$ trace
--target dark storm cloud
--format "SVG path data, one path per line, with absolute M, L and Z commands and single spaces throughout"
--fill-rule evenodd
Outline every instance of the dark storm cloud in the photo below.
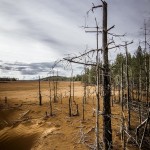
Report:
M 14 63 L 5 63 L 0 66 L 0 69 L 3 71 L 17 71 L 21 73 L 23 75 L 34 75 L 44 72 L 49 72 L 54 65 L 54 62 L 49 62 L 33 63 L 28 64 L 26 63 L 21 63 L 18 62 Z M 63 66 L 60 64 L 58 64 L 54 67 L 56 68 L 60 68 Z
M 2 70 L 9 71 L 13 70 L 13 67 L 9 66 L 6 66 L 0 65 L 0 69 Z
M 23 69 L 25 70 L 21 70 L 21 74 L 24 75 L 35 75 L 39 73 L 39 72 L 34 71 L 36 70 Z

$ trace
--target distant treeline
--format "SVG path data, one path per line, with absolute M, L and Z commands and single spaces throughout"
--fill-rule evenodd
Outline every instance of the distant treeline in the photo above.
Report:
M 0 81 L 17 81 L 19 79 L 15 78 L 10 78 L 6 77 L 8 78 L 0 78 Z
M 54 81 L 69 81 L 73 79 L 75 80 L 73 81 L 82 81 L 83 76 L 81 75 L 77 75 L 72 78 L 70 77 L 58 76 L 54 76 L 48 77 L 41 79 L 44 81 L 49 81 L 47 80 Z
M 69 77 L 57 76 L 50 76 L 52 77 L 48 77 L 41 79 L 44 81 L 49 81 L 47 80 L 54 81 L 69 81 L 71 79 Z

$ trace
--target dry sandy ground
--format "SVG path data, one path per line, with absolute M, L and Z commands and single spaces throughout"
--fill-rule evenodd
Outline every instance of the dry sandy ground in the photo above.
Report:
M 76 116 L 69 117 L 68 112 L 69 88 L 69 82 L 58 82 L 58 103 L 52 103 L 53 111 L 53 116 L 50 116 L 49 97 L 49 86 L 48 82 L 44 81 L 41 82 L 42 106 L 39 106 L 38 93 L 38 81 L 28 81 L 20 82 L 12 82 L 0 83 L 0 150 L 65 150 L 83 150 L 94 149 L 95 141 L 95 116 L 93 116 L 93 108 L 95 108 L 95 104 L 96 102 L 94 93 L 95 91 L 95 87 L 88 87 L 89 90 L 87 92 L 89 96 L 85 105 L 85 119 L 83 122 L 82 115 L 82 104 L 83 92 L 84 86 L 79 82 L 75 82 L 75 96 L 74 100 L 79 106 L 79 116 Z M 114 114 L 112 119 L 113 137 L 113 145 L 114 149 L 118 150 L 122 149 L 122 144 L 120 138 L 120 107 L 117 103 L 112 108 L 112 114 Z M 102 142 L 102 116 L 100 116 L 100 139 Z M 72 114 L 76 115 L 76 110 L 74 104 L 72 102 L 73 108 Z M 134 146 L 129 144 L 128 149 L 138 149 Z M 5 97 L 7 97 L 7 102 L 5 105 Z M 101 106 L 102 109 L 102 103 Z

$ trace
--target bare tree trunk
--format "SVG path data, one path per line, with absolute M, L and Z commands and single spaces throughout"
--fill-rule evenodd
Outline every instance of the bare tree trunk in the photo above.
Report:
M 149 76 L 148 73 L 147 60 L 146 52 L 147 50 L 147 28 L 145 20 L 144 22 L 144 28 L 145 32 L 144 37 L 145 35 L 145 42 L 144 40 L 145 46 L 145 51 L 144 49 L 145 53 L 145 56 L 144 54 L 145 58 L 144 64 L 145 68 L 144 66 L 145 70 L 146 78 L 145 76 L 146 83 L 145 89 L 146 91 L 146 101 L 148 106 L 148 102 L 149 96 L 148 98 L 149 94 L 148 91 L 149 93 L 149 89 L 148 76 Z
M 131 95 L 130 99 L 133 100 L 134 100 L 134 82 L 133 71 L 131 69 L 131 74 L 132 72 L 131 77 L 132 81 L 131 82 Z
M 82 107 L 83 117 L 82 119 L 84 122 L 85 118 L 85 110 L 86 96 L 86 81 L 87 83 L 86 78 L 86 66 L 84 64 L 84 94 L 82 102 Z M 85 62 L 86 64 L 86 60 L 85 58 Z
M 140 71 L 139 84 L 139 94 L 140 98 L 139 99 L 139 103 L 141 102 L 142 102 L 142 69 L 140 65 Z M 139 117 L 140 124 L 142 121 L 142 116 L 141 109 L 141 105 L 139 104 L 139 113 L 140 117 L 139 115 L 140 119 Z
M 141 68 L 140 70 L 140 75 L 138 85 L 138 100 L 139 114 L 139 123 L 141 123 L 141 112 L 140 99 L 140 92 L 141 88 L 140 81 L 141 77 L 140 79 L 141 75 Z
M 147 62 L 147 58 L 145 53 L 145 61 L 143 62 L 145 62 L 144 66 L 145 65 L 144 69 L 145 67 L 145 75 L 146 73 L 145 81 L 146 83 L 145 84 L 146 98 L 147 106 L 148 104 L 148 91 L 149 93 L 148 88 L 148 75 Z
M 71 93 L 70 91 L 69 101 L 69 115 L 71 118 Z M 70 86 L 70 90 L 71 90 L 71 84 Z
M 128 60 L 128 56 L 127 45 L 127 41 L 126 43 L 125 49 L 126 51 L 126 76 L 127 90 L 127 104 L 128 118 L 128 129 L 129 131 L 131 127 L 130 122 L 130 116 L 131 118 L 130 111 L 130 100 L 131 102 L 130 95 L 130 91 L 129 78 L 128 66 L 129 68 L 128 64 L 129 66 Z
M 121 93 L 121 88 L 120 90 L 121 85 L 119 84 L 121 84 L 120 79 L 118 76 L 118 89 L 119 93 L 117 94 L 119 94 L 118 101 L 120 105 Z
M 82 102 L 82 119 L 84 122 L 85 118 L 85 112 L 84 114 L 85 110 L 85 100 L 83 95 Z
M 7 104 L 8 100 L 6 96 L 4 102 L 5 100 L 5 104 Z
M 124 99 L 123 101 L 124 94 L 123 81 L 123 64 L 122 62 L 121 73 L 121 101 L 122 110 L 123 112 L 123 107 Z
M 104 0 L 103 5 L 103 24 L 102 39 L 103 59 L 104 62 L 103 67 L 103 91 L 104 89 L 103 104 L 103 134 L 104 148 L 105 150 L 112 149 L 112 135 L 111 118 L 111 103 L 110 105 L 111 89 L 110 81 L 109 70 L 108 53 L 107 35 L 107 4 Z
M 40 75 L 39 77 L 39 104 L 41 107 L 42 103 L 42 99 L 41 92 L 41 88 Z
M 72 84 L 73 88 L 73 92 L 72 90 L 73 98 L 72 97 L 73 101 L 74 102 L 75 102 L 74 95 L 74 90 L 75 92 L 74 85 L 74 77 L 72 77 L 73 86 Z
M 54 70 L 53 73 L 53 92 L 54 104 L 56 101 L 56 94 L 55 90 L 56 90 L 54 77 Z
M 53 115 L 52 110 L 52 96 L 51 87 L 50 78 L 49 80 L 49 88 L 50 100 L 50 116 L 52 116 Z
M 116 86 L 115 82 L 114 80 L 113 88 L 113 92 L 112 105 L 113 108 L 113 105 L 116 100 L 116 92 L 115 94 Z
M 147 99 L 147 106 L 150 108 L 150 99 L 149 98 L 150 98 L 150 51 L 148 56 L 148 63 L 149 65 L 148 65 L 149 68 L 148 68 L 148 89 L 147 89 L 147 97 L 148 99 Z M 150 128 L 150 122 L 149 122 L 149 128 Z M 150 46 L 150 45 L 149 45 Z M 149 48 L 150 48 L 150 47 Z M 150 131 L 150 130 L 149 131 Z
M 148 79 L 149 83 L 149 87 L 148 85 L 149 89 L 149 93 L 148 98 L 150 95 L 150 45 L 149 48 L 149 81 Z M 149 106 L 150 108 L 150 104 L 149 102 Z
M 70 90 L 69 103 L 69 115 L 71 118 L 71 78 L 70 80 Z
M 149 57 L 148 55 L 149 59 L 149 68 L 148 81 L 149 81 L 148 86 L 148 92 L 149 90 L 148 95 L 148 105 L 150 108 L 150 101 L 149 103 L 150 93 L 150 50 L 149 51 Z M 149 48 L 150 49 L 150 46 Z
M 57 94 L 58 92 L 58 72 L 57 70 L 57 74 L 56 83 L 55 81 L 56 86 L 54 87 L 56 87 L 55 92 L 56 103 L 58 100 Z
M 96 98 L 97 96 L 96 105 L 96 142 L 97 150 L 101 149 L 100 148 L 99 141 L 99 117 L 100 103 L 100 94 L 99 89 L 100 91 L 99 86 L 99 58 L 98 43 L 98 25 L 97 27 L 97 49 L 96 64 L 97 64 L 96 69 L 97 84 L 96 91 Z
M 84 103 L 86 104 L 87 100 L 86 97 L 87 97 L 86 94 L 87 87 L 86 89 L 87 85 L 87 78 L 86 65 L 84 67 L 85 76 L 84 89 Z M 85 65 L 86 63 L 86 58 L 85 60 Z

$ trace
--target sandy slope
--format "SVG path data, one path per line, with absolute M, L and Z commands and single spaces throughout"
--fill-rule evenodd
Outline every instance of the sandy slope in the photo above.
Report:
M 41 88 L 43 103 L 42 107 L 38 105 L 38 82 L 20 82 L 0 83 L 0 144 L 0 150 L 16 150 L 14 149 L 23 150 L 30 150 L 28 149 L 37 150 L 74 150 L 72 149 L 84 150 L 94 148 L 95 142 L 95 118 L 93 115 L 93 108 L 95 108 L 95 96 L 93 93 L 95 90 L 95 88 L 90 86 L 88 91 L 89 95 L 87 102 L 85 106 L 85 121 L 82 120 L 82 107 L 83 85 L 79 82 L 75 82 L 75 101 L 79 106 L 79 116 L 68 117 L 68 112 L 69 88 L 69 82 L 59 82 L 58 87 L 58 103 L 52 103 L 53 109 L 53 116 L 49 116 L 50 109 L 49 106 L 49 87 L 48 82 L 44 81 L 41 84 Z M 112 111 L 115 115 L 112 119 L 113 135 L 113 141 L 114 149 L 122 149 L 121 146 L 120 136 L 119 132 L 120 128 L 120 107 L 115 103 L 113 108 L 112 106 Z M 100 116 L 100 136 L 102 142 L 102 116 Z M 76 114 L 76 108 L 73 102 L 73 114 Z M 4 99 L 7 95 L 8 103 L 6 104 L 4 103 Z M 133 147 L 133 145 L 131 149 L 137 149 Z M 62 104 L 61 101 L 61 95 L 62 97 Z

